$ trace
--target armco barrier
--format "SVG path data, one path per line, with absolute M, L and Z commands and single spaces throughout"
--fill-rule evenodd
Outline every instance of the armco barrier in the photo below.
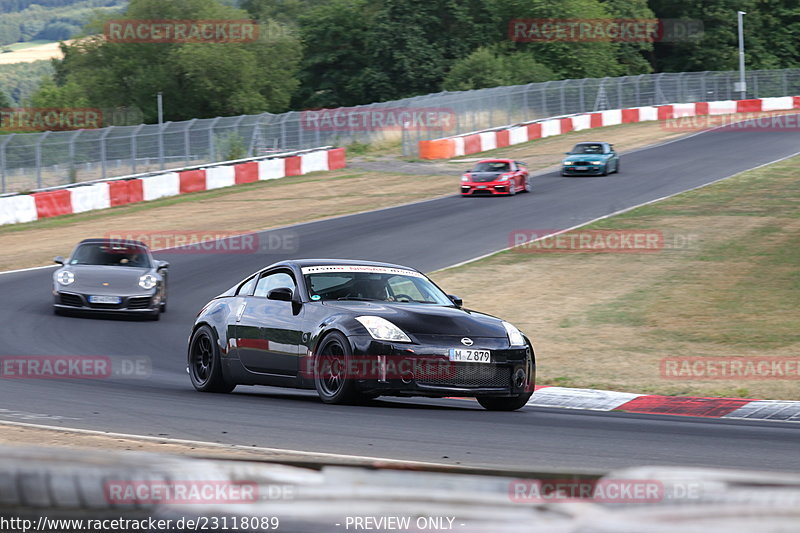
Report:
M 420 159 L 445 159 L 492 150 L 498 147 L 517 144 L 541 138 L 593 128 L 623 124 L 696 116 L 800 109 L 800 96 L 674 104 L 610 110 L 537 120 L 532 122 L 512 125 L 502 128 L 476 132 L 468 134 L 419 142 Z
M 106 208 L 193 192 L 209 190 L 240 184 L 306 174 L 311 172 L 341 169 L 346 166 L 345 148 L 325 148 L 293 153 L 287 157 L 277 157 L 231 164 L 166 172 L 138 177 L 132 176 L 96 182 L 81 183 L 70 187 L 50 189 L 32 193 L 0 197 L 0 225 L 29 222 L 45 218 Z

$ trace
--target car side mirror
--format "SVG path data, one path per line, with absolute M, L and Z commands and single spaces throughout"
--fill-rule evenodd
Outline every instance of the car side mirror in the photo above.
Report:
M 284 301 L 290 302 L 293 301 L 293 290 L 287 287 L 283 287 L 270 290 L 267 295 L 267 299 L 271 300 Z
M 564 152 L 565 155 L 569 155 L 572 153 L 570 152 Z
M 463 304 L 463 300 L 459 297 L 455 295 L 447 294 L 448 297 L 453 303 L 456 307 L 462 307 Z
M 56 264 L 60 264 L 63 265 L 64 263 L 64 258 L 61 256 L 57 256 L 53 259 Z
M 159 260 L 157 261 L 156 262 L 157 270 L 161 270 L 169 268 L 170 264 L 166 261 Z

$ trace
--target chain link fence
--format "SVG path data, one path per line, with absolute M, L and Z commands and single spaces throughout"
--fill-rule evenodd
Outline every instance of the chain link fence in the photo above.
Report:
M 72 131 L 0 135 L 0 193 L 12 193 L 118 176 L 197 165 L 328 145 L 375 144 L 401 144 L 405 156 L 417 155 L 418 141 L 548 117 L 609 109 L 677 103 L 736 99 L 741 95 L 733 90 L 739 72 L 708 72 L 666 73 L 595 79 L 564 80 L 459 92 L 446 92 L 350 108 L 200 119 L 156 125 L 120 126 Z M 800 69 L 751 71 L 747 73 L 747 98 L 800 95 Z M 408 117 L 414 112 L 423 113 L 431 110 L 447 113 L 450 119 L 436 124 L 423 126 Z M 326 115 L 337 119 L 323 124 L 308 117 Z

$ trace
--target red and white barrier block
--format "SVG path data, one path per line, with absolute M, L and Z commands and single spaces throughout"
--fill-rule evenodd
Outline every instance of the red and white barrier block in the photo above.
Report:
M 29 194 L 0 197 L 0 225 L 29 222 L 45 218 L 94 210 L 200 191 L 211 190 L 240 184 L 306 174 L 311 172 L 335 170 L 346 167 L 346 156 L 344 147 L 309 151 L 286 157 L 279 157 L 230 165 L 213 166 L 206 168 L 167 172 L 145 177 L 123 177 L 102 182 L 83 184 Z
M 541 120 L 474 133 L 419 142 L 420 159 L 446 159 L 472 154 L 570 132 L 615 125 L 695 116 L 761 112 L 800 109 L 800 97 L 796 96 L 662 105 L 602 111 Z
M 635 413 L 737 419 L 770 420 L 785 422 L 800 422 L 800 401 L 758 400 L 738 398 L 683 397 L 640 394 L 600 390 L 544 386 L 537 388 L 528 405 L 539 407 L 562 408 Z

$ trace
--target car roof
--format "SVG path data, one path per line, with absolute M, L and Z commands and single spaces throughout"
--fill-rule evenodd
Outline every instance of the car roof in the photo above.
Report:
M 342 265 L 363 266 L 372 266 L 394 268 L 398 268 L 416 271 L 416 269 L 404 265 L 400 265 L 391 263 L 362 260 L 340 259 L 311 258 L 307 259 L 293 259 L 278 262 L 264 269 L 265 270 L 271 268 L 282 266 L 295 266 L 300 268 L 310 266 Z
M 516 161 L 512 159 L 484 159 L 479 161 L 478 162 L 478 163 L 491 162 L 499 162 L 510 163 Z
M 597 141 L 596 142 L 590 141 L 586 141 L 584 142 L 580 142 L 576 143 L 576 147 L 577 145 L 596 144 L 606 145 L 610 143 L 607 142 Z
M 80 241 L 77 245 L 88 244 L 110 244 L 108 243 L 123 245 L 136 246 L 140 246 L 149 249 L 149 247 L 144 243 L 140 241 L 136 240 L 125 239 L 109 238 L 89 238 Z

